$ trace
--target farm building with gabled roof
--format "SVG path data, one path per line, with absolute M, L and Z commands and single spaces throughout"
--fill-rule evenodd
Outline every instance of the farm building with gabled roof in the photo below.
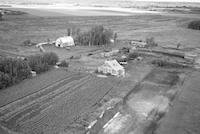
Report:
M 70 36 L 63 36 L 65 37 L 61 37 L 56 40 L 55 45 L 57 47 L 66 47 L 75 46 L 74 39 Z
M 123 76 L 125 76 L 125 71 L 124 67 L 119 64 L 116 60 L 106 60 L 103 65 L 102 64 L 99 68 L 98 66 L 98 72 L 101 72 L 105 74 L 109 74 L 120 77 L 121 76 L 125 77 Z

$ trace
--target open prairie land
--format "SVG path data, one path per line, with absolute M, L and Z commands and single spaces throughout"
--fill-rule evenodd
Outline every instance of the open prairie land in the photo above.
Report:
M 109 28 L 118 33 L 118 39 L 126 39 L 130 40 L 135 39 L 140 39 L 144 40 L 148 37 L 154 37 L 159 44 L 163 46 L 168 45 L 172 46 L 180 43 L 184 46 L 189 47 L 195 46 L 199 47 L 199 40 L 200 32 L 188 29 L 187 30 L 187 25 L 190 21 L 195 20 L 200 18 L 199 14 L 173 14 L 167 13 L 145 14 L 137 13 L 126 16 L 98 16 L 98 14 L 93 16 L 66 15 L 66 14 L 60 16 L 59 17 L 59 13 L 55 12 L 52 13 L 47 11 L 47 15 L 37 16 L 35 14 L 43 14 L 44 10 L 39 10 L 31 9 L 38 13 L 33 13 L 34 15 L 27 14 L 25 15 L 11 15 L 5 16 L 5 21 L 1 22 L 0 29 L 0 44 L 1 48 L 6 48 L 11 49 L 14 51 L 19 51 L 19 47 L 24 41 L 29 39 L 37 43 L 46 41 L 47 39 L 54 40 L 59 37 L 67 34 L 67 28 L 79 28 L 84 31 L 96 25 L 103 25 Z M 21 10 L 32 10 L 30 9 L 18 9 Z M 58 16 L 55 16 L 56 13 Z

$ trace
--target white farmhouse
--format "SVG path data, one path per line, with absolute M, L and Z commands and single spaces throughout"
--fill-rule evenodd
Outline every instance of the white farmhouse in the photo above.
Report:
M 63 36 L 65 37 L 61 37 L 56 40 L 55 45 L 57 47 L 66 47 L 75 46 L 74 41 L 74 39 L 70 36 Z
M 120 77 L 120 76 L 124 77 L 125 75 L 125 71 L 124 67 L 119 64 L 116 60 L 106 60 L 103 65 L 102 64 L 99 68 L 98 66 L 98 72 L 101 72 L 105 74 L 109 74 Z

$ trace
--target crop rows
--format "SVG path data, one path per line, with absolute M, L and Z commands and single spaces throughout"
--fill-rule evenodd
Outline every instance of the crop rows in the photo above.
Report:
M 53 100 L 53 99 L 66 90 L 70 89 L 68 88 L 59 88 L 59 86 L 64 87 L 77 80 L 81 79 L 84 76 L 74 75 L 73 77 L 73 75 L 69 77 L 68 78 L 54 84 L 40 91 L 15 102 L 10 104 L 9 105 L 2 108 L 1 109 L 1 121 L 5 123 L 6 123 L 7 127 L 11 127 L 12 128 L 17 125 L 16 123 L 30 118 L 31 117 L 35 116 L 43 109 L 48 107 L 51 103 L 48 102 L 52 102 L 51 99 Z
M 63 92 L 67 92 L 69 89 L 69 87 L 64 87 L 66 86 L 59 88 L 56 90 L 40 98 L 24 111 L 20 111 L 20 113 L 19 113 L 12 118 L 7 121 L 7 123 L 11 122 L 12 124 L 14 121 L 18 121 L 22 120 L 23 122 L 25 118 L 31 118 L 35 115 L 39 114 L 41 110 L 45 109 L 46 108 L 52 104 L 50 103 L 53 103 L 55 98 L 59 98 L 59 95 L 63 93 Z M 25 113 L 29 113 L 27 117 L 23 117 L 23 116 Z M 15 122 L 17 123 L 19 122 Z
M 43 132 L 50 133 L 56 133 L 61 129 L 62 129 L 76 116 L 85 111 L 97 102 L 102 97 L 103 97 L 106 92 L 112 88 L 107 82 L 102 80 L 98 78 L 95 78 L 91 79 L 86 83 L 73 89 L 74 92 L 63 94 L 63 97 L 59 98 L 60 99 L 58 103 L 53 107 L 51 107 L 51 110 L 43 112 L 31 120 L 28 120 L 20 124 L 22 129 L 27 133 L 33 133 L 35 134 Z
M 47 111 L 50 107 L 51 109 L 51 105 L 54 103 L 67 93 L 70 93 L 68 92 L 72 91 L 72 87 L 71 89 L 72 86 L 79 87 L 79 84 L 78 86 L 76 82 L 76 85 L 73 83 L 68 84 L 70 85 L 64 86 L 56 90 L 57 92 L 51 96 L 47 96 L 48 98 L 42 100 L 42 102 L 41 100 L 39 104 L 36 105 L 38 105 L 37 109 L 33 108 L 30 114 L 29 115 L 29 116 L 41 113 L 42 112 Z M 24 122 L 25 121 L 24 118 L 21 118 L 21 122 Z M 81 84 L 85 84 L 83 82 L 86 82 L 82 80 L 81 78 L 82 82 Z M 88 77 L 83 78 L 85 79 L 86 78 Z
M 12 112 L 20 107 L 21 107 L 28 104 L 30 102 L 37 99 L 38 98 L 39 98 L 48 93 L 63 85 L 64 84 L 68 83 L 72 81 L 77 78 L 81 78 L 83 76 L 77 76 L 79 75 L 73 76 L 75 75 L 71 75 L 66 78 L 65 78 L 42 89 L 37 92 L 23 98 L 9 104 L 5 106 L 0 108 L 0 119 L 2 119 L 2 115 L 5 115 L 5 113 L 9 113 Z
M 31 129 L 31 132 L 35 132 L 38 133 L 35 131 L 39 131 L 38 130 L 42 125 L 47 124 L 48 124 L 46 120 L 48 120 L 50 113 L 52 113 L 53 109 L 53 107 L 52 108 L 51 106 L 49 110 L 45 110 L 39 114 L 39 115 L 35 117 L 30 120 L 24 121 L 26 122 L 21 122 L 20 126 L 26 130 L 27 128 L 28 130 Z M 88 78 L 84 80 L 83 78 L 80 82 L 76 83 L 76 85 L 72 85 L 71 90 L 69 91 L 76 91 L 78 89 L 88 81 L 92 79 L 91 78 Z M 54 110 L 58 105 L 62 105 L 58 103 L 64 103 L 62 102 L 65 101 L 61 97 L 66 97 L 68 95 L 69 98 L 70 93 L 71 92 L 66 92 L 62 94 L 60 98 L 59 97 L 59 102 L 58 101 L 55 107 L 54 105 Z M 58 110 L 57 107 L 56 110 Z M 28 123 L 28 127 L 27 125 Z M 34 130 L 35 129 L 37 130 Z
M 22 132 L 32 134 L 36 134 L 44 132 L 45 133 L 55 133 L 62 129 L 71 121 L 77 116 L 83 112 L 86 111 L 103 97 L 112 87 L 109 82 L 105 81 L 107 80 L 90 75 L 83 75 L 73 74 L 64 79 L 49 86 L 33 94 L 23 98 L 4 107 L 0 108 L 0 114 L 1 124 L 6 127 L 14 131 Z

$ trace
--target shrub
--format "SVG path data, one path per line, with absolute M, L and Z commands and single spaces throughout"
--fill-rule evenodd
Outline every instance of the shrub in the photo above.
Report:
M 128 54 L 130 52 L 130 48 L 126 47 L 124 47 L 118 51 L 120 51 L 120 53 L 124 54 Z
M 200 30 L 200 20 L 196 20 L 198 21 L 192 21 L 188 24 L 188 28 L 196 30 Z
M 31 44 L 31 40 L 26 40 L 22 43 L 26 46 L 29 46 Z
M 155 42 L 155 41 L 153 37 L 149 38 L 147 38 L 146 41 L 148 47 L 155 47 L 159 45 Z
M 131 52 L 128 56 L 128 60 L 131 60 L 136 58 L 140 56 L 141 56 L 141 54 L 136 52 L 132 53 Z
M 24 46 L 32 46 L 38 44 L 34 42 L 33 42 L 30 40 L 25 40 L 23 43 Z
M 59 65 L 61 67 L 68 67 L 69 65 L 69 63 L 64 60 L 63 59 Z

